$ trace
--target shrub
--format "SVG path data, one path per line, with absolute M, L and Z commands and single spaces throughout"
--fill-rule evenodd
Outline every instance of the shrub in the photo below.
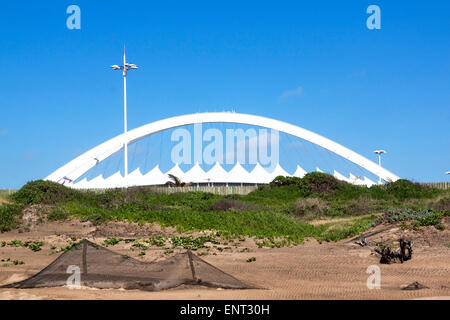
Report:
M 10 230 L 19 226 L 20 222 L 19 217 L 23 208 L 23 206 L 22 205 L 14 204 L 7 204 L 9 205 L 4 205 L 0 206 L 0 232 L 5 232 Z
M 344 214 L 354 216 L 363 215 L 377 212 L 381 212 L 385 207 L 384 202 L 365 197 L 361 197 L 357 199 L 346 200 L 348 201 L 343 202 L 342 211 Z
M 341 185 L 345 183 L 336 179 L 336 178 L 329 174 L 318 172 L 312 172 L 306 174 L 302 179 L 302 183 L 309 187 L 310 192 L 314 194 L 323 195 L 332 195 L 337 192 Z
M 411 182 L 411 181 L 404 179 L 400 179 L 396 181 L 386 184 L 387 191 L 398 199 L 403 200 L 413 198 L 431 198 L 443 192 L 437 189 L 432 188 L 420 185 L 421 184 Z
M 68 213 L 63 210 L 65 209 L 59 208 L 54 208 L 52 211 L 47 214 L 47 219 L 50 221 L 56 221 L 65 220 L 69 217 Z
M 302 179 L 297 177 L 282 176 L 278 176 L 269 184 L 271 187 L 275 187 L 289 185 L 298 185 L 298 186 L 302 183 Z
M 292 184 L 293 185 L 284 185 L 276 187 L 270 186 L 265 187 L 261 187 L 245 196 L 241 196 L 241 200 L 254 203 L 260 205 L 270 205 L 268 206 L 283 204 L 294 201 L 300 197 L 307 197 L 309 192 L 305 192 L 303 189 L 296 185 Z
M 297 187 L 303 196 L 307 196 L 312 194 L 323 195 L 331 195 L 335 193 L 344 182 L 338 180 L 329 174 L 318 172 L 312 172 L 306 174 L 303 178 L 278 176 L 269 184 L 271 188 L 286 186 L 293 186 Z
M 417 211 L 410 209 L 397 209 L 391 208 L 385 212 L 383 216 L 379 217 L 375 222 L 375 224 L 384 223 L 392 223 L 404 221 L 412 221 L 416 222 L 417 226 L 437 226 L 438 229 L 442 229 L 441 221 L 444 216 L 449 214 L 442 212 L 438 212 L 431 210 L 423 210 Z
M 15 202 L 20 203 L 24 205 L 37 204 L 54 204 L 59 202 L 63 202 L 68 200 L 78 192 L 74 190 L 55 182 L 40 180 L 36 180 L 38 181 L 33 181 L 26 184 L 18 191 L 11 195 L 11 197 Z
M 450 197 L 446 197 L 446 198 L 441 199 L 436 202 L 432 203 L 430 207 L 432 209 L 437 211 L 450 212 Z
M 92 224 L 96 226 L 111 220 L 112 218 L 111 216 L 103 212 L 98 212 L 86 216 L 81 219 L 81 223 L 82 222 L 90 221 Z
M 380 200 L 388 200 L 392 197 L 384 186 L 374 185 L 369 188 L 365 186 L 355 185 L 348 183 L 341 183 L 337 191 L 334 196 L 336 198 L 340 200 L 345 200 L 365 198 L 370 198 Z
M 106 209 L 110 209 L 114 210 L 119 208 L 122 203 L 123 205 L 124 201 L 124 193 L 120 190 L 108 190 L 104 192 L 99 194 L 92 195 L 93 200 L 95 201 L 94 203 L 99 206 Z
M 253 204 L 244 202 L 236 199 L 230 198 L 224 198 L 216 201 L 212 203 L 209 209 L 215 211 L 229 211 L 227 210 L 236 211 L 244 211 L 253 210 L 257 209 L 257 206 Z
M 329 207 L 325 202 L 325 201 L 319 198 L 301 198 L 299 199 L 298 199 L 295 205 L 295 213 L 301 215 L 311 214 L 312 215 L 325 215 L 329 209 Z

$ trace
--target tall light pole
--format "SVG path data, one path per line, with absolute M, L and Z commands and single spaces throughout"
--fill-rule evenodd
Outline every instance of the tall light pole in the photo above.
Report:
M 130 64 L 126 62 L 125 47 L 124 49 L 123 62 L 123 66 L 114 65 L 110 66 L 115 70 L 122 70 L 123 72 L 124 86 L 124 185 L 126 189 L 128 186 L 127 182 L 128 170 L 128 163 L 127 142 L 127 136 L 126 138 L 127 130 L 127 104 L 126 85 L 126 81 L 127 71 L 133 69 L 138 69 L 138 67 L 134 64 Z
M 381 156 L 382 154 L 386 154 L 387 152 L 384 150 L 375 150 L 374 153 L 378 155 L 378 163 L 381 170 Z M 382 182 L 381 175 L 379 175 L 379 179 L 378 184 L 381 184 Z

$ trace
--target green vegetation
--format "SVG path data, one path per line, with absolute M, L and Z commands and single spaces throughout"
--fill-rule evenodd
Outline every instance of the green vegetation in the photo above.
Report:
M 139 242 L 134 239 L 120 239 L 110 238 L 105 241 L 105 245 L 112 246 L 122 241 L 126 243 L 133 242 L 132 247 L 143 253 L 150 246 L 165 247 L 165 249 L 180 247 L 193 250 L 206 247 L 206 243 L 217 244 L 218 238 L 224 239 L 231 244 L 237 241 L 244 241 L 246 237 L 254 237 L 260 247 L 277 247 L 300 243 L 307 237 L 313 237 L 320 241 L 335 241 L 356 235 L 379 223 L 398 221 L 404 223 L 404 228 L 432 225 L 441 230 L 443 226 L 440 220 L 450 212 L 450 192 L 426 187 L 406 180 L 401 180 L 381 186 L 363 187 L 336 180 L 332 175 L 316 172 L 306 174 L 303 178 L 289 177 L 278 177 L 268 185 L 261 186 L 251 194 L 222 196 L 201 192 L 159 194 L 146 187 L 110 190 L 103 192 L 81 191 L 67 188 L 59 184 L 47 181 L 38 181 L 30 182 L 9 197 L 10 204 L 0 206 L 0 231 L 7 231 L 18 226 L 21 210 L 26 206 L 32 204 L 48 204 L 55 207 L 46 214 L 49 220 L 61 220 L 73 218 L 91 222 L 96 225 L 111 221 L 127 221 L 141 224 L 150 223 L 158 223 L 162 228 L 174 227 L 180 232 L 205 231 L 217 232 L 216 235 L 201 237 L 152 237 Z M 326 218 L 330 221 L 317 225 L 312 225 L 310 221 Z M 329 218 L 346 218 L 344 222 L 334 221 Z
M 20 204 L 8 204 L 4 205 L 0 205 L 0 232 L 5 232 L 18 227 L 20 223 L 19 220 L 21 213 L 22 210 L 24 206 Z
M 410 209 L 396 209 L 392 208 L 387 211 L 375 221 L 375 224 L 384 223 L 388 223 L 403 222 L 401 227 L 405 229 L 409 229 L 418 230 L 422 226 L 433 226 L 440 230 L 444 230 L 444 226 L 441 223 L 442 218 L 445 216 L 450 216 L 450 211 L 445 211 L 423 210 L 417 211 Z
M 69 216 L 67 212 L 65 212 L 62 208 L 56 207 L 58 208 L 55 208 L 47 214 L 47 219 L 50 221 L 60 221 L 68 219 Z
M 185 237 L 174 236 L 169 239 L 170 240 L 172 244 L 172 248 L 181 247 L 185 248 L 183 249 L 195 250 L 206 247 L 205 243 L 217 244 L 221 243 L 212 237 L 208 236 L 202 236 L 195 238 L 191 236 Z
M 26 184 L 19 190 L 11 195 L 10 198 L 17 203 L 20 203 L 24 205 L 35 204 L 53 204 L 65 201 L 77 194 L 75 190 L 65 187 L 63 185 L 49 181 L 39 180 L 38 181 L 30 182 Z
M 165 237 L 159 236 L 154 236 L 156 237 L 152 237 L 147 240 L 144 241 L 148 243 L 151 245 L 152 245 L 156 246 L 161 247 L 165 246 Z
M 69 245 L 62 247 L 58 250 L 55 252 L 64 252 L 70 250 L 71 250 L 81 243 L 81 241 L 77 242 L 69 241 Z M 94 245 L 93 243 L 92 245 Z
M 104 239 L 104 244 L 106 247 L 111 246 L 113 246 L 117 244 L 123 240 L 124 239 L 118 238 L 109 238 L 105 240 Z
M 23 242 L 19 240 L 11 240 L 10 242 L 2 241 L 1 243 L 1 247 L 9 246 L 12 247 L 19 247 L 28 248 L 34 252 L 40 251 L 42 246 L 44 245 L 44 242 L 40 241 L 25 241 Z
M 7 204 L 9 203 L 8 199 L 8 195 L 4 193 L 1 193 L 0 191 L 0 206 L 5 205 L 3 204 Z
M 132 245 L 132 248 L 137 248 L 141 250 L 147 250 L 148 248 L 148 246 L 146 246 L 140 243 L 136 243 Z
M 256 258 L 254 257 L 252 257 L 248 259 L 247 258 L 246 262 L 250 262 L 248 263 L 256 261 Z
M 132 249 L 137 249 L 142 251 L 142 252 L 149 249 L 149 245 L 159 247 L 166 247 L 166 253 L 171 253 L 174 251 L 167 248 L 170 246 L 173 248 L 181 247 L 185 249 L 194 250 L 201 248 L 207 248 L 206 243 L 215 244 L 220 244 L 218 238 L 222 234 L 217 233 L 213 236 L 200 236 L 196 237 L 190 236 L 155 236 L 145 239 L 140 240 L 140 242 L 135 239 L 107 238 L 104 242 L 104 246 L 113 246 L 123 241 L 124 243 L 134 242 L 131 246 Z
M 350 221 L 342 223 L 334 223 L 326 224 L 325 227 L 327 231 L 320 236 L 318 240 L 321 241 L 336 241 L 347 238 L 355 236 L 362 233 L 367 230 L 374 225 L 374 223 L 376 216 L 372 215 L 370 216 L 353 219 Z

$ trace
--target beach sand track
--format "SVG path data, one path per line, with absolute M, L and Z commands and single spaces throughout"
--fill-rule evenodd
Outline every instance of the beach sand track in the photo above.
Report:
M 361 247 L 347 240 L 334 243 L 319 243 L 313 239 L 307 240 L 304 244 L 293 247 L 273 248 L 259 248 L 249 239 L 245 241 L 245 246 L 249 248 L 249 252 L 240 252 L 240 248 L 229 250 L 225 250 L 217 255 L 201 256 L 204 260 L 244 282 L 262 289 L 242 290 L 221 290 L 199 287 L 184 287 L 158 292 L 145 292 L 134 290 L 101 290 L 85 288 L 78 290 L 70 290 L 66 288 L 12 289 L 0 289 L 0 299 L 234 299 L 396 299 L 439 298 L 450 299 L 450 248 L 443 245 L 450 241 L 447 230 L 436 233 L 430 229 L 433 239 L 431 247 L 423 232 L 416 235 L 424 241 L 418 241 L 414 248 L 413 259 L 402 264 L 379 265 L 379 256 L 373 252 L 373 247 Z M 26 248 L 8 246 L 0 248 L 0 258 L 8 257 L 25 261 L 25 265 L 0 267 L 0 284 L 16 281 L 37 273 L 56 258 L 57 254 L 50 255 L 49 244 L 60 245 L 66 243 L 69 236 L 86 237 L 90 240 L 101 244 L 104 238 L 89 238 L 96 229 L 88 223 L 70 222 L 56 222 L 38 226 L 29 232 L 20 233 L 16 231 L 0 234 L 0 240 L 40 240 L 46 243 L 42 251 L 32 252 Z M 369 275 L 365 272 L 370 265 L 378 265 L 381 270 L 381 290 L 369 290 L 365 284 Z M 369 240 L 390 241 L 404 235 L 404 231 L 394 226 L 391 230 L 373 236 Z M 147 261 L 154 261 L 166 258 L 162 249 L 149 250 L 141 259 Z M 430 289 L 408 291 L 401 288 L 415 281 L 425 285 Z M 125 254 L 129 254 L 129 247 L 122 243 L 109 249 Z M 150 227 L 149 234 L 164 234 L 158 227 Z M 116 229 L 127 231 L 126 237 L 130 235 L 130 227 Z M 245 262 L 250 257 L 256 257 L 255 262 Z M 142 235 L 144 231 L 138 230 L 135 235 Z M 59 237 L 54 234 L 57 230 L 62 233 Z M 109 226 L 107 230 L 114 230 L 113 226 Z M 408 235 L 414 238 L 414 232 Z M 438 240 L 434 239 L 436 235 L 440 236 Z

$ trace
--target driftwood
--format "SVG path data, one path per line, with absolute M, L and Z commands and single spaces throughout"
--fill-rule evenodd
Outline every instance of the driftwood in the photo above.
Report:
M 426 286 L 422 284 L 421 284 L 418 282 L 414 282 L 412 283 L 407 286 L 401 289 L 404 290 L 417 290 L 430 288 Z
M 386 247 L 382 249 L 376 249 L 375 251 L 381 255 L 380 263 L 385 264 L 389 264 L 398 262 L 403 263 L 403 262 L 411 259 L 413 250 L 412 251 L 413 242 L 402 238 L 399 241 L 400 247 L 396 249 L 390 247 Z
M 370 246 L 370 242 L 366 239 L 368 238 L 364 238 L 360 240 L 355 242 L 355 244 L 357 244 L 363 247 L 366 246 Z

